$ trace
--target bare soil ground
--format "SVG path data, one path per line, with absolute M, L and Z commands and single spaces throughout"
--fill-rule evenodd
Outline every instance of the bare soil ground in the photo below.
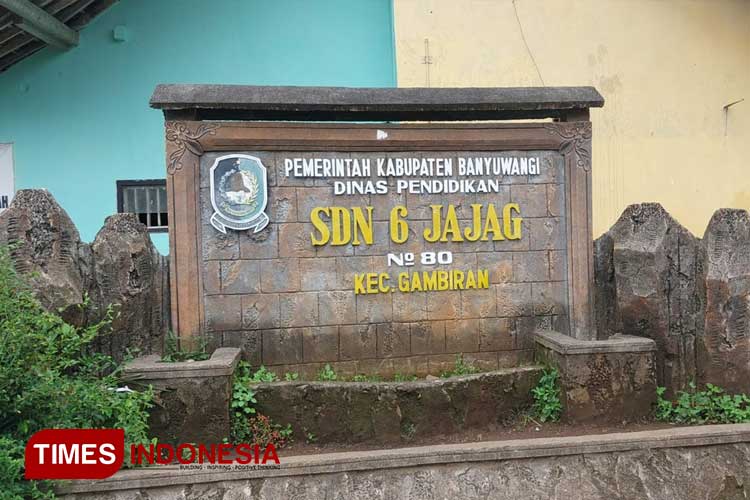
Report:
M 494 441 L 551 437 L 560 437 L 641 431 L 661 429 L 674 427 L 674 424 L 645 420 L 641 422 L 614 424 L 569 424 L 560 422 L 554 423 L 540 423 L 521 416 L 515 421 L 503 426 L 491 426 L 481 430 L 465 431 L 458 433 L 405 440 L 400 443 L 321 444 L 307 441 L 305 436 L 294 436 L 294 442 L 284 447 L 282 453 L 286 456 L 370 450 L 471 442 Z

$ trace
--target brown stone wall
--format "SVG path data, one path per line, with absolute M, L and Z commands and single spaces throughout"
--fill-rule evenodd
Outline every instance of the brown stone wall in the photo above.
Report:
M 260 158 L 268 170 L 269 202 L 266 211 L 271 221 L 267 228 L 256 234 L 248 231 L 220 233 L 209 224 L 211 213 L 208 171 L 219 153 L 207 153 L 201 158 L 200 203 L 205 332 L 216 345 L 242 347 L 244 357 L 252 362 L 313 370 L 322 363 L 332 362 L 349 371 L 430 371 L 428 359 L 436 366 L 453 362 L 456 353 L 470 353 L 489 369 L 513 364 L 533 347 L 532 333 L 536 327 L 567 329 L 566 243 L 563 156 L 550 152 L 461 153 L 461 156 L 513 156 L 536 155 L 542 158 L 541 175 L 504 177 L 500 193 L 486 194 L 415 195 L 405 194 L 334 196 L 332 180 L 285 177 L 283 170 L 284 157 L 340 157 L 373 158 L 382 157 L 456 157 L 458 153 L 279 153 L 237 151 Z M 454 262 L 447 266 L 422 267 L 415 265 L 410 271 L 437 269 L 489 269 L 490 289 L 354 295 L 354 273 L 389 272 L 394 286 L 397 273 L 408 269 L 387 266 L 388 252 L 452 251 Z M 518 202 L 523 223 L 522 240 L 426 244 L 420 234 L 430 220 L 429 204 L 454 204 L 460 221 L 471 220 L 470 203 L 495 204 L 500 216 L 503 204 Z M 374 206 L 374 245 L 312 246 L 310 210 L 317 206 Z M 407 206 L 410 238 L 401 245 L 390 242 L 388 227 L 389 209 L 399 204 Z

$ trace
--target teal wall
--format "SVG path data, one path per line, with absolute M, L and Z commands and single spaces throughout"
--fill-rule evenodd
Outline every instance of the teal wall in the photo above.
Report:
M 0 75 L 0 142 L 15 142 L 16 188 L 48 188 L 75 221 L 84 240 L 91 241 L 107 216 L 116 211 L 115 179 L 144 179 L 165 177 L 163 120 L 161 112 L 148 108 L 148 100 L 156 83 L 221 83 L 275 85 L 396 86 L 391 0 L 122 0 L 82 30 L 80 45 L 66 53 L 47 48 Z M 115 43 L 111 33 L 115 26 L 126 26 L 129 40 Z M 168 252 L 166 235 L 154 234 L 154 240 L 162 253 Z

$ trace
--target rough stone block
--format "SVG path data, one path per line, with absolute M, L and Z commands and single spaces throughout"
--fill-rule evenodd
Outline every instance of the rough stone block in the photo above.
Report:
M 547 190 L 545 185 L 539 184 L 529 184 L 527 185 L 513 185 L 510 190 L 511 201 L 518 204 L 520 209 L 520 213 L 522 217 L 548 217 L 547 200 Z
M 567 290 L 565 282 L 543 282 L 541 283 L 532 283 L 532 293 L 533 311 L 535 315 L 546 315 L 563 314 L 566 312 Z
M 243 328 L 249 330 L 280 328 L 280 317 L 279 294 L 253 294 L 242 296 L 242 320 Z
M 667 387 L 671 392 L 683 389 L 696 373 L 694 346 L 703 313 L 700 287 L 696 285 L 698 240 L 679 224 L 658 204 L 630 205 L 614 226 L 600 240 L 611 240 L 611 246 L 606 244 L 602 250 L 611 248 L 611 261 L 614 271 L 609 273 L 597 263 L 597 304 L 599 308 L 608 287 L 613 287 L 615 293 L 614 322 L 609 320 L 599 312 L 597 318 L 603 325 L 614 323 L 614 331 L 629 335 L 636 335 L 654 339 L 659 348 L 657 356 L 657 382 Z M 607 253 L 598 251 L 597 258 L 610 258 Z
M 509 252 L 483 252 L 477 254 L 477 269 L 486 269 L 489 271 L 490 283 L 495 284 L 509 282 L 513 281 L 513 254 Z
M 479 323 L 479 351 L 497 351 L 510 350 L 514 348 L 515 326 L 516 319 L 511 318 L 482 318 Z
M 389 222 L 380 221 L 382 222 L 375 221 L 373 224 L 373 243 L 369 246 L 362 241 L 360 245 L 354 247 L 354 255 L 382 255 L 388 253 L 390 250 L 390 237 Z
M 355 275 L 360 273 L 369 272 L 376 268 L 373 263 L 374 257 L 366 256 L 342 256 L 336 258 L 336 266 L 337 278 L 338 284 L 336 288 L 346 290 L 353 290 Z
M 656 376 L 655 353 L 657 346 L 653 340 L 635 336 L 615 336 L 607 340 L 591 341 L 580 340 L 552 331 L 537 331 L 535 338 L 537 345 L 537 355 L 540 360 L 557 367 L 560 375 L 564 419 L 570 422 L 608 422 L 639 421 L 652 415 L 656 397 Z
M 326 258 L 300 259 L 299 263 L 301 286 L 301 290 L 306 291 L 331 290 L 339 288 L 338 286 L 336 258 L 332 257 Z
M 217 295 L 205 297 L 205 316 L 206 330 L 211 331 L 236 330 L 242 329 L 242 313 L 241 296 L 237 295 Z
M 454 320 L 446 321 L 446 352 L 453 353 L 475 352 L 479 351 L 479 319 L 466 319 L 462 320 Z
M 221 294 L 221 261 L 208 261 L 204 263 L 203 270 L 203 285 L 204 293 L 208 295 Z
M 242 359 L 257 367 L 262 363 L 261 354 L 262 356 L 261 331 L 227 331 L 223 332 L 222 343 L 222 347 L 232 348 L 236 348 L 240 349 Z
M 353 360 L 371 358 L 375 358 L 376 354 L 377 338 L 376 325 L 372 324 L 363 324 L 361 325 L 344 325 L 339 327 L 340 333 L 340 358 L 343 360 Z
M 318 320 L 320 325 L 329 325 L 352 324 L 357 322 L 356 313 L 356 303 L 354 291 L 328 291 L 328 292 L 318 292 L 318 300 L 319 316 Z
M 240 252 L 241 259 L 274 259 L 279 257 L 279 224 L 269 224 L 266 229 L 258 233 L 250 231 L 239 232 Z
M 496 316 L 496 295 L 494 291 L 491 289 L 465 290 L 460 292 L 461 298 L 461 314 L 463 318 L 480 318 Z
M 376 323 L 392 321 L 393 313 L 392 298 L 392 294 L 380 294 L 356 295 L 357 320 L 360 323 Z
M 282 327 L 292 327 L 315 326 L 319 324 L 318 292 L 298 292 L 298 293 L 279 294 L 280 323 Z
M 221 261 L 221 291 L 225 294 L 243 294 L 256 293 L 260 291 L 260 266 L 258 261 L 246 260 L 239 260 L 235 261 Z
M 240 349 L 228 348 L 220 348 L 215 351 L 209 360 L 202 361 L 167 363 L 161 361 L 159 355 L 154 355 L 138 358 L 127 364 L 124 369 L 124 374 L 129 377 L 134 377 L 144 384 L 153 385 L 159 396 L 159 404 L 151 409 L 149 419 L 149 435 L 156 437 L 161 442 L 174 444 L 190 442 L 197 443 L 221 442 L 230 432 L 230 403 L 232 392 L 233 373 L 240 356 Z
M 337 326 L 329 327 L 315 327 L 303 329 L 302 336 L 302 344 L 303 358 L 304 362 L 318 362 L 337 361 L 339 357 L 339 331 Z
M 550 184 L 546 186 L 547 192 L 547 210 L 550 217 L 562 217 L 565 213 L 564 185 L 559 185 Z
M 303 328 L 290 328 L 292 329 L 262 330 L 262 362 L 266 365 L 288 364 L 301 363 L 303 359 L 302 334 Z
M 412 293 L 401 294 L 397 299 L 393 301 L 393 320 L 399 322 L 421 321 L 429 319 L 427 308 L 427 294 L 416 292 Z
M 278 223 L 282 223 L 309 220 L 309 213 L 307 219 L 298 219 L 296 192 L 295 188 L 291 187 L 278 187 L 273 189 L 269 190 L 268 197 L 268 206 L 267 210 L 271 222 Z
M 513 262 L 513 271 L 514 281 L 518 282 L 549 281 L 549 267 L 548 252 L 544 251 L 536 251 L 534 252 L 514 252 L 512 256 Z
M 563 281 L 567 280 L 567 265 L 566 252 L 559 250 L 550 250 L 548 254 L 549 262 L 550 280 L 555 281 Z
M 564 219 L 559 217 L 547 217 L 549 218 L 532 219 L 528 219 L 530 238 L 530 250 L 557 249 L 566 249 L 566 235 Z
M 507 240 L 494 241 L 494 251 L 498 252 L 523 251 L 530 249 L 531 234 L 530 233 L 530 219 L 523 219 L 521 223 L 521 237 L 516 240 Z
M 261 288 L 262 293 L 281 292 L 287 292 L 298 291 L 300 288 L 300 275 L 298 258 L 289 258 L 287 259 L 280 259 L 264 260 L 260 262 Z
M 237 232 L 230 231 L 225 234 L 219 232 L 211 226 L 204 224 L 202 227 L 202 255 L 204 261 L 211 260 L 232 260 L 240 258 L 240 254 L 239 237 Z
M 460 291 L 441 291 L 437 292 L 430 292 L 427 296 L 428 319 L 432 320 L 447 320 L 457 318 L 461 316 L 461 298 Z
M 705 288 L 705 315 L 702 332 L 697 343 L 699 366 L 698 372 L 700 381 L 719 385 L 731 392 L 750 393 L 750 214 L 744 210 L 721 209 L 714 214 L 705 232 L 700 257 L 700 267 L 705 273 L 704 281 L 699 286 Z
M 531 283 L 504 283 L 506 284 L 492 285 L 495 289 L 497 297 L 497 315 L 503 317 L 509 317 L 531 315 L 533 312 Z
M 377 356 L 380 358 L 407 356 L 410 354 L 410 335 L 409 324 L 403 323 L 383 323 L 377 325 Z
M 534 184 L 561 184 L 564 179 L 564 175 L 565 161 L 563 156 L 559 153 L 546 151 L 540 153 L 541 165 L 541 172 L 537 175 L 529 175 L 529 183 Z
M 287 223 L 279 226 L 279 255 L 281 258 L 294 257 L 315 257 L 316 253 L 316 249 L 311 242 L 311 224 L 305 223 Z
M 410 326 L 411 348 L 412 355 L 445 353 L 446 344 L 446 321 L 430 321 L 428 322 L 412 323 Z

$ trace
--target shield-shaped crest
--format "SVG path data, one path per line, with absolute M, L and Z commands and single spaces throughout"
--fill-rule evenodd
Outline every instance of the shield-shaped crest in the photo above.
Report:
M 260 159 L 249 155 L 234 154 L 218 157 L 209 171 L 210 181 L 211 202 L 214 212 L 210 220 L 211 224 L 220 232 L 225 233 L 227 228 L 238 230 L 245 230 L 252 229 L 256 233 L 264 229 L 270 220 L 264 212 L 267 204 L 267 172 Z

